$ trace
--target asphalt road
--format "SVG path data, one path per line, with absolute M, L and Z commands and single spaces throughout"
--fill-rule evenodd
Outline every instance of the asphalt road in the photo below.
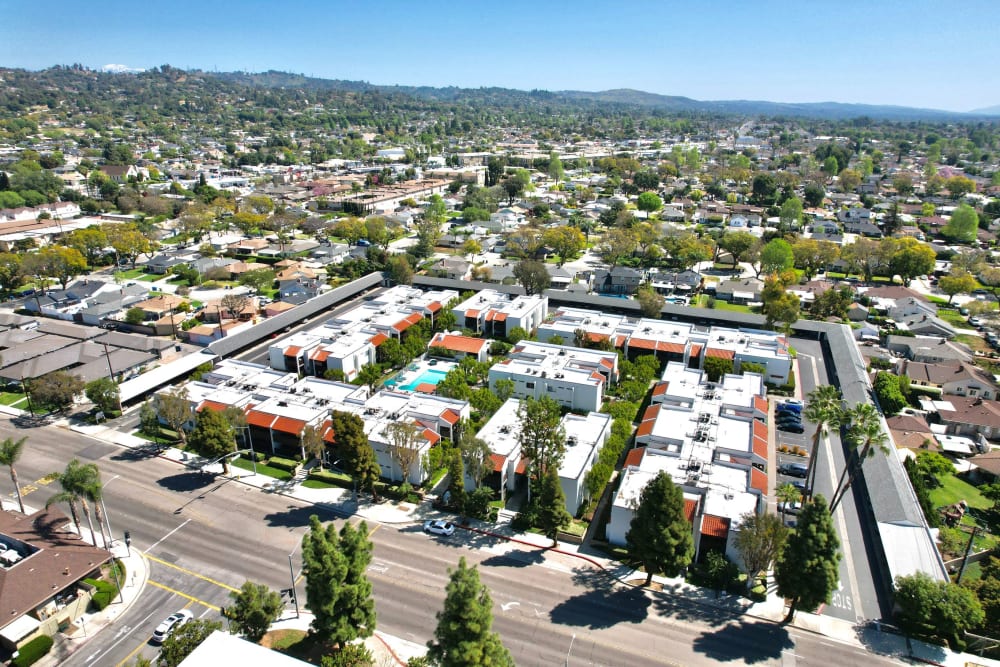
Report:
M 415 525 L 396 526 L 373 524 L 375 551 L 369 574 L 374 587 L 379 630 L 423 644 L 432 636 L 436 612 L 442 605 L 447 572 L 463 556 L 477 565 L 494 599 L 495 627 L 519 665 L 696 665 L 728 660 L 761 664 L 852 665 L 891 664 L 854 646 L 665 595 L 656 595 L 619 586 L 579 560 L 511 546 L 491 538 L 459 532 L 449 538 L 428 537 Z M 312 513 L 335 519 L 302 503 L 226 480 L 210 481 L 171 462 L 108 445 L 58 427 L 14 429 L 8 419 L 0 420 L 0 437 L 28 435 L 29 440 L 18 469 L 28 506 L 40 507 L 58 489 L 33 483 L 74 457 L 98 463 L 104 476 L 107 511 L 116 536 L 129 529 L 133 546 L 145 552 L 150 565 L 149 582 L 138 601 L 117 622 L 89 640 L 62 664 L 70 666 L 117 665 L 138 655 L 156 656 L 156 648 L 147 642 L 153 629 L 167 615 L 186 606 L 198 617 L 219 619 L 218 608 L 227 603 L 229 593 L 248 579 L 277 588 L 289 587 L 289 553 L 297 576 L 301 568 L 297 548 Z M 304 603 L 304 589 L 300 581 L 297 590 Z
M 878 619 L 884 616 L 876 589 L 874 569 L 869 562 L 869 551 L 866 545 L 853 493 L 847 492 L 834 518 L 834 525 L 841 537 L 843 556 L 840 563 L 840 586 L 832 595 L 831 603 L 823 610 L 825 614 L 853 622 L 868 619 Z M 821 494 L 829 501 L 837 484 L 837 479 L 845 464 L 844 449 L 837 430 L 831 428 L 817 459 L 816 493 Z M 795 338 L 793 344 L 798 353 L 800 383 L 803 397 L 819 386 L 829 383 L 819 342 Z M 791 438 L 811 440 L 812 425 L 805 421 L 806 434 L 800 436 L 784 433 L 778 442 L 791 442 Z

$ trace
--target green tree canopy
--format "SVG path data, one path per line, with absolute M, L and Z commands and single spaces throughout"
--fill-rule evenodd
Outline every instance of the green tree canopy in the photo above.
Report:
M 109 378 L 99 378 L 90 382 L 85 385 L 85 394 L 90 401 L 93 402 L 98 409 L 109 415 L 120 409 L 120 393 L 118 384 L 113 380 Z
M 514 667 L 514 661 L 496 633 L 492 631 L 492 601 L 488 589 L 480 583 L 478 572 L 475 566 L 469 568 L 463 555 L 459 561 L 457 568 L 449 572 L 450 578 L 446 588 L 446 597 L 442 611 L 437 614 L 437 626 L 434 633 L 434 639 L 428 642 L 428 663 L 440 667 Z
M 813 610 L 823 603 L 828 603 L 832 592 L 839 581 L 838 564 L 841 557 L 839 540 L 833 526 L 832 519 L 823 495 L 816 495 L 810 503 L 805 504 L 799 515 L 796 529 L 788 539 L 775 565 L 775 578 L 779 594 L 791 601 L 784 623 L 790 622 L 798 609 Z
M 767 275 L 778 273 L 792 268 L 795 260 L 792 246 L 783 239 L 778 238 L 770 240 L 761 250 L 759 261 L 760 273 Z
M 954 648 L 959 649 L 965 645 L 961 638 L 965 631 L 979 626 L 985 618 L 981 604 L 972 591 L 950 582 L 936 581 L 923 571 L 913 575 L 897 577 L 895 583 L 895 598 L 900 610 L 899 615 L 904 628 L 918 635 L 944 638 Z
M 673 577 L 678 575 L 690 562 L 694 553 L 693 530 L 685 515 L 683 493 L 666 472 L 661 472 L 643 488 L 626 537 L 626 543 L 629 555 L 643 564 L 647 574 L 646 585 L 651 583 L 653 575 L 660 573 Z
M 163 643 L 156 663 L 158 667 L 177 667 L 210 635 L 217 630 L 222 630 L 222 622 L 199 619 L 193 619 L 174 631 Z
M 222 412 L 206 408 L 198 413 L 194 427 L 188 439 L 188 444 L 200 455 L 213 460 L 235 451 L 236 447 L 234 429 Z M 224 458 L 223 463 L 224 472 L 228 475 L 229 467 L 229 460 Z
M 963 203 L 953 212 L 949 220 L 941 229 L 941 235 L 952 242 L 970 243 L 976 239 L 979 223 L 979 217 L 975 210 L 967 204 Z
M 544 290 L 548 288 L 551 282 L 551 278 L 543 263 L 535 260 L 525 259 L 517 263 L 512 270 L 513 276 L 524 289 L 527 295 L 541 294 Z
M 267 632 L 271 624 L 279 618 L 284 606 L 279 593 L 262 584 L 246 581 L 238 592 L 230 592 L 233 603 L 225 609 L 225 616 L 236 631 L 244 635 L 249 641 L 258 643 Z
M 539 491 L 535 499 L 537 506 L 537 516 L 536 523 L 546 537 L 553 540 L 553 547 L 558 546 L 558 533 L 572 522 L 572 515 L 567 511 L 565 506 L 566 500 L 561 485 L 558 469 L 550 466 L 542 475 L 539 481 Z

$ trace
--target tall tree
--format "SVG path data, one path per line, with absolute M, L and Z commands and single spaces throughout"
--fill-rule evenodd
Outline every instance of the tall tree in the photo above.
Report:
M 936 254 L 930 246 L 914 238 L 906 237 L 897 240 L 895 250 L 890 258 L 889 266 L 893 273 L 900 275 L 906 285 L 916 276 L 931 273 L 935 267 Z
M 367 386 L 369 390 L 369 395 L 374 394 L 375 390 L 382 378 L 382 368 L 377 364 L 365 364 L 359 371 L 355 379 L 355 383 Z
M 941 229 L 942 236 L 954 242 L 966 243 L 970 243 L 976 239 L 979 223 L 979 217 L 975 210 L 967 204 L 963 203 L 953 212 L 948 222 Z
M 195 425 L 190 435 L 188 442 L 192 449 L 202 456 L 211 459 L 217 459 L 235 451 L 236 447 L 234 430 L 222 412 L 206 408 L 198 414 Z M 222 459 L 224 474 L 229 474 L 229 458 Z
M 473 481 L 475 487 L 478 487 L 493 470 L 490 447 L 484 440 L 475 436 L 475 431 L 471 426 L 467 426 L 461 430 L 459 445 L 465 472 Z
M 949 305 L 952 303 L 954 296 L 963 293 L 968 293 L 975 289 L 979 286 L 979 282 L 969 273 L 963 270 L 954 270 L 950 275 L 940 277 L 938 288 L 943 292 L 949 296 Z
M 639 302 L 642 315 L 647 318 L 659 318 L 665 303 L 665 297 L 654 290 L 652 286 L 647 284 L 639 288 L 636 298 Z
M 72 405 L 77 396 L 83 392 L 84 384 L 81 378 L 66 371 L 58 370 L 49 373 L 41 377 L 31 380 L 27 386 L 28 392 L 37 405 L 42 405 L 61 411 Z
M 58 503 L 65 503 L 69 506 L 72 518 L 77 529 L 78 534 L 82 535 L 79 511 L 85 501 L 81 494 L 89 479 L 90 475 L 79 460 L 74 458 L 67 465 L 64 471 L 58 474 L 57 478 L 61 491 L 49 498 L 46 504 L 46 508 Z
M 611 269 L 632 256 L 638 245 L 638 241 L 634 232 L 630 229 L 615 228 L 608 231 L 602 239 L 598 247 L 598 251 L 603 261 L 607 263 Z
M 743 560 L 746 569 L 748 589 L 753 588 L 757 577 L 768 570 L 783 549 L 788 536 L 788 531 L 781 519 L 773 514 L 758 514 L 754 512 L 748 512 L 742 516 L 734 542 L 736 548 Z
M 794 255 L 792 246 L 783 239 L 775 238 L 762 247 L 757 265 L 759 269 L 757 273 L 758 277 L 762 273 L 769 275 L 782 272 L 792 268 L 794 264 Z
M 784 520 L 786 512 L 796 503 L 801 501 L 802 497 L 802 492 L 792 484 L 786 482 L 778 486 L 775 492 L 776 498 L 780 504 L 779 508 L 782 520 Z
M 775 565 L 775 577 L 778 593 L 790 601 L 789 611 L 782 623 L 789 623 L 798 609 L 813 610 L 821 604 L 829 602 L 831 593 L 836 587 L 839 580 L 838 565 L 841 555 L 839 551 L 840 545 L 823 495 L 816 495 L 811 502 L 805 505 L 799 515 L 795 530 L 788 539 Z
M 859 473 L 865 461 L 878 453 L 889 455 L 888 438 L 882 427 L 881 420 L 878 410 L 872 404 L 864 403 L 855 406 L 844 415 L 845 422 L 849 424 L 846 437 L 851 453 L 839 479 L 830 507 L 831 514 L 835 510 Z
M 749 251 L 754 247 L 757 242 L 757 238 L 751 233 L 744 231 L 732 231 L 724 234 L 718 241 L 718 246 L 722 249 L 731 254 L 733 270 L 735 270 L 739 262 L 744 259 Z
M 86 384 L 84 389 L 86 397 L 100 410 L 107 414 L 112 414 L 120 409 L 120 391 L 117 382 L 110 378 L 98 378 Z
M 788 231 L 797 230 L 802 220 L 803 208 L 802 201 L 795 197 L 789 197 L 781 206 L 779 217 L 779 230 L 783 232 Z
M 425 441 L 423 435 L 423 430 L 416 423 L 397 421 L 387 425 L 384 432 L 388 441 L 390 456 L 401 470 L 401 484 L 409 489 L 410 479 L 414 465 L 418 463 L 420 458 L 420 448 Z
M 522 287 L 527 295 L 541 294 L 544 290 L 548 288 L 551 282 L 551 278 L 543 263 L 539 261 L 531 259 L 525 259 L 518 262 L 512 270 L 513 276 Z
M 324 463 L 324 455 L 326 452 L 326 445 L 318 428 L 311 425 L 307 425 L 300 435 L 300 444 L 303 451 L 308 455 L 318 460 L 321 471 Z
M 896 249 L 897 239 L 887 238 L 879 240 L 860 237 L 853 243 L 842 247 L 841 256 L 854 270 L 863 272 L 865 283 L 870 283 L 876 273 L 889 268 L 889 264 Z
M 334 410 L 331 414 L 331 427 L 334 434 L 334 449 L 336 457 L 342 461 L 342 468 L 352 476 L 360 488 L 369 487 L 374 497 L 376 484 L 380 471 L 375 454 L 364 430 L 364 422 L 359 416 L 346 412 Z
M 258 644 L 267 632 L 271 624 L 279 618 L 284 606 L 279 593 L 262 584 L 246 581 L 238 592 L 233 591 L 229 594 L 234 603 L 224 609 L 224 617 L 228 619 L 235 630 L 245 636 L 247 640 Z
M 840 390 L 832 385 L 821 385 L 807 395 L 804 416 L 807 420 L 815 425 L 806 486 L 807 494 L 811 494 L 815 483 L 819 452 L 824 438 L 827 434 L 829 428 L 839 428 L 843 421 L 843 402 Z
M 514 661 L 496 633 L 492 631 L 492 601 L 488 589 L 480 583 L 478 572 L 475 566 L 469 568 L 463 555 L 460 559 L 457 569 L 451 570 L 443 610 L 437 614 L 437 624 L 432 641 L 428 642 L 428 662 L 438 667 L 513 667 Z
M 178 438 L 182 445 L 187 445 L 187 434 L 185 426 L 193 417 L 186 387 L 180 386 L 168 391 L 156 394 L 156 401 L 157 413 L 160 420 L 177 433 Z
M 372 545 L 367 538 L 367 526 L 363 521 L 356 529 L 346 522 L 339 534 L 331 521 L 325 528 L 314 514 L 310 519 L 310 530 L 302 539 L 302 552 L 306 583 L 307 607 L 315 615 L 310 628 L 325 642 L 341 647 L 358 638 L 371 636 L 375 628 L 375 615 L 370 583 L 364 572 L 370 562 Z
M 549 468 L 559 469 L 566 448 L 565 431 L 561 424 L 561 409 L 554 400 L 545 396 L 540 399 L 526 398 L 521 401 L 519 408 L 520 429 L 518 439 L 522 454 L 528 461 L 529 479 L 538 479 Z
M 23 515 L 25 513 L 22 495 L 15 466 L 21 455 L 27 438 L 23 437 L 17 440 L 9 437 L 0 441 L 0 464 L 9 468 L 10 477 L 15 489 L 20 511 Z
M 953 649 L 960 650 L 964 645 L 962 638 L 966 631 L 980 626 L 986 617 L 980 602 L 972 591 L 949 581 L 936 581 L 923 571 L 912 575 L 896 577 L 895 583 L 895 598 L 900 610 L 899 616 L 904 629 L 920 636 L 939 637 L 945 639 Z
M 106 549 L 110 545 L 104 530 L 105 520 L 102 509 L 103 501 L 103 484 L 98 466 L 94 462 L 84 465 L 85 476 L 81 478 L 81 496 L 92 504 L 95 517 L 97 521 L 102 543 Z
M 542 235 L 542 242 L 553 249 L 559 259 L 557 266 L 561 267 L 565 262 L 576 258 L 585 246 L 586 241 L 583 233 L 578 228 L 569 226 L 547 228 Z
M 690 563 L 694 553 L 693 530 L 685 515 L 683 493 L 666 472 L 661 472 L 643 488 L 626 537 L 626 545 L 630 556 L 643 564 L 647 574 L 646 585 L 650 584 L 654 574 L 661 573 L 671 577 L 676 576 Z
M 542 475 L 539 481 L 539 492 L 536 497 L 537 509 L 537 525 L 546 537 L 553 540 L 553 547 L 558 546 L 558 533 L 572 522 L 572 516 L 565 508 L 566 500 L 561 485 L 558 469 L 550 466 Z

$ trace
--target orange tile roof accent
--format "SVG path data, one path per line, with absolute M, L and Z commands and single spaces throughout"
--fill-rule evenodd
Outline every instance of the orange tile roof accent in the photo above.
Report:
M 689 356 L 695 357 L 700 356 L 703 346 L 698 344 L 691 344 Z
M 706 356 L 711 357 L 730 360 L 734 360 L 735 352 L 731 350 L 727 350 L 709 347 L 706 351 Z
M 219 402 L 210 400 L 204 400 L 197 409 L 198 413 L 204 409 L 208 409 L 212 411 L 220 412 L 231 406 L 224 403 Z
M 301 435 L 302 432 L 306 425 L 305 421 L 290 418 L 282 416 L 278 416 L 277 420 L 272 425 L 270 429 L 297 436 Z
M 490 456 L 493 467 L 493 472 L 501 472 L 506 462 L 506 458 L 502 455 L 498 454 L 491 454 Z
M 646 447 L 636 447 L 629 451 L 624 462 L 623 467 L 635 466 L 639 466 L 646 450 Z
M 331 420 L 325 420 L 320 429 L 322 435 L 322 439 L 326 442 L 332 444 L 334 443 L 334 433 L 332 428 L 332 424 Z
M 393 329 L 400 332 L 404 331 L 422 319 L 422 315 L 418 313 L 414 313 L 401 320 L 393 325 Z
M 762 422 L 758 420 L 753 420 L 752 424 L 753 424 L 752 428 L 753 436 L 757 438 L 762 438 L 766 440 L 768 436 L 768 429 L 767 425 Z
M 465 316 L 467 318 L 478 318 L 479 314 L 480 314 L 480 310 L 474 309 L 470 309 L 466 311 Z
M 651 434 L 653 430 L 655 424 L 655 420 L 649 420 L 641 423 L 636 431 L 636 437 L 646 436 Z
M 441 416 L 443 420 L 452 425 L 456 424 L 460 419 L 460 414 L 451 409 L 447 409 Z
M 330 353 L 327 349 L 318 348 L 312 352 L 309 357 L 312 360 L 320 362 L 325 362 L 328 357 Z
M 431 429 L 425 429 L 422 433 L 423 437 L 428 441 L 429 441 L 432 446 L 439 442 L 441 438 L 440 435 Z
M 758 396 L 754 396 L 754 408 L 766 414 L 768 413 L 768 403 L 766 399 L 762 397 Z
M 684 499 L 684 511 L 685 517 L 689 523 L 693 524 L 694 519 L 697 509 L 697 501 L 690 499 Z
M 503 322 L 507 320 L 508 315 L 505 313 L 500 312 L 495 315 L 494 320 L 496 322 Z
M 750 484 L 752 488 L 758 490 L 763 494 L 767 494 L 767 486 L 768 482 L 766 473 L 756 468 L 751 467 L 751 477 Z
M 669 382 L 658 382 L 653 389 L 652 395 L 655 396 L 667 394 L 666 393 L 669 386 Z
M 623 334 L 618 334 L 615 339 L 614 346 L 617 348 L 622 348 L 627 340 L 627 336 Z
M 613 369 L 614 365 L 614 363 L 609 359 L 600 359 L 600 364 L 605 367 L 609 369 Z
M 722 538 L 726 538 L 729 532 L 730 520 L 728 517 L 720 517 L 708 514 L 704 514 L 702 522 L 701 534 L 713 537 Z
M 591 332 L 587 332 L 587 340 L 591 342 L 598 343 L 605 340 L 609 340 L 609 335 Z
M 432 341 L 432 345 L 439 345 L 453 351 L 476 354 L 480 353 L 483 348 L 486 344 L 487 340 L 458 335 L 439 335 Z
M 433 301 L 427 305 L 427 309 L 434 313 L 438 312 L 442 308 L 442 304 L 437 301 Z
M 247 414 L 247 421 L 248 425 L 264 428 L 270 428 L 272 424 L 276 419 L 276 416 L 271 414 L 250 410 Z
M 655 350 L 656 348 L 656 340 L 637 338 L 634 336 L 629 339 L 628 348 Z
M 525 474 L 527 467 L 527 460 L 522 457 L 518 462 L 515 469 L 515 474 Z
M 437 385 L 433 383 L 419 383 L 414 389 L 415 392 L 431 394 L 435 393 Z
M 685 345 L 680 343 L 662 342 L 657 343 L 657 351 L 661 351 L 674 353 L 683 354 Z
M 603 383 L 607 380 L 606 379 L 601 373 L 595 371 L 593 372 L 592 372 L 590 377 Z
M 768 447 L 766 439 L 755 436 L 752 439 L 752 447 L 754 454 L 766 461 L 768 457 Z
M 494 318 L 497 313 L 497 311 L 493 309 L 489 309 L 486 313 L 484 320 L 484 321 L 488 322 L 493 321 Z
M 659 414 L 660 410 L 659 405 L 651 405 L 646 408 L 643 414 L 641 421 L 646 421 L 651 419 L 655 419 Z
M 382 343 L 390 339 L 386 334 L 379 332 L 372 337 L 369 341 L 374 347 L 378 347 Z
M 301 347 L 297 346 L 289 346 L 283 351 L 284 356 L 297 356 L 301 351 Z

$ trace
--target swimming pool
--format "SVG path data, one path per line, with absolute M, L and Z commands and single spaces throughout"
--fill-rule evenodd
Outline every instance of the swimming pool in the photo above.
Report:
M 404 385 L 397 385 L 395 388 L 410 392 L 414 391 L 416 387 L 422 384 L 428 384 L 435 385 L 441 382 L 447 374 L 446 370 L 431 369 L 426 369 L 416 378 Z

